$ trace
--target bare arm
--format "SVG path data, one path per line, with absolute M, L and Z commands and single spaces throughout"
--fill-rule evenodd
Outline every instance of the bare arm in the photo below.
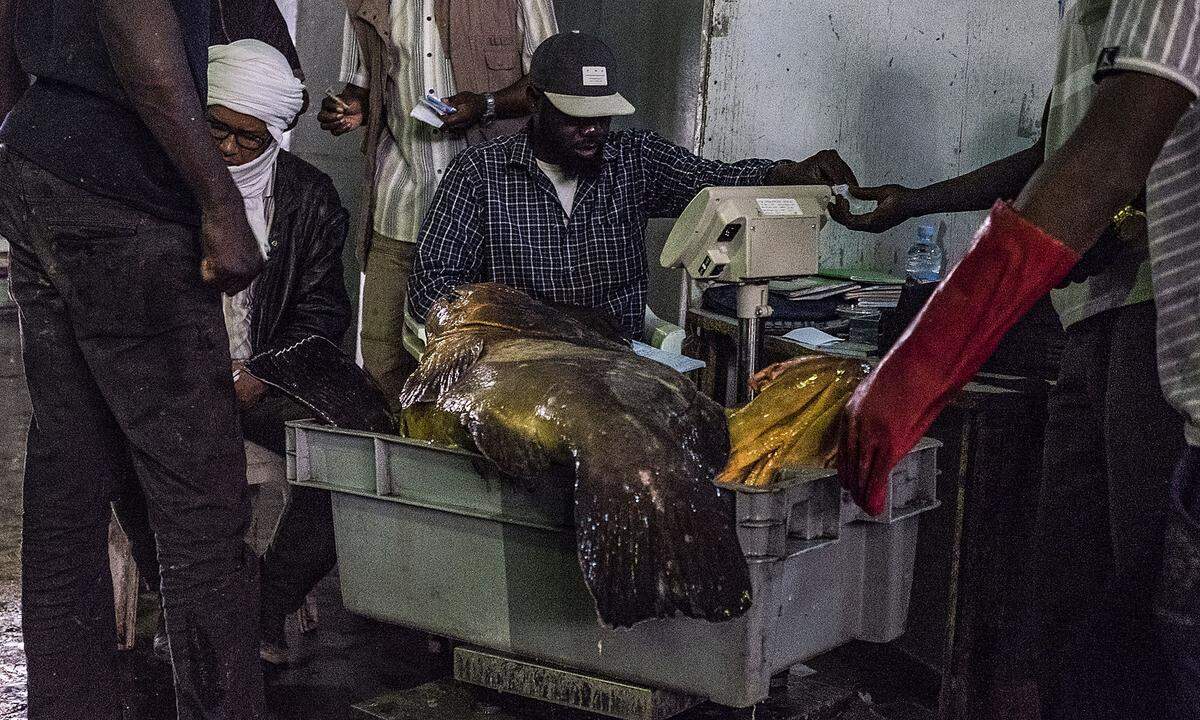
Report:
M 183 38 L 176 12 L 168 0 L 144 0 L 134 3 L 123 0 L 102 0 L 97 10 L 100 28 L 116 73 L 136 111 L 196 199 L 202 210 L 201 238 L 205 255 L 201 270 L 206 281 L 230 294 L 247 287 L 261 267 L 261 257 L 246 221 L 242 199 L 213 142 L 183 49 Z
M 14 39 L 17 0 L 0 0 L 0 119 L 9 112 L 28 86 L 28 77 L 19 64 L 16 53 Z
M 461 92 L 445 100 L 448 104 L 457 108 L 456 112 L 440 116 L 448 128 L 455 130 L 466 130 L 478 123 L 482 118 L 485 108 L 484 94 L 469 92 Z M 527 89 L 529 85 L 528 76 L 523 76 L 509 86 L 494 92 L 496 100 L 496 117 L 501 119 L 523 117 L 531 113 L 531 102 Z
M 917 189 L 896 185 L 862 188 L 851 188 L 851 193 L 861 199 L 878 201 L 878 206 L 872 212 L 861 215 L 852 215 L 847 201 L 840 197 L 831 211 L 832 217 L 847 228 L 871 232 L 883 232 L 909 219 L 935 213 L 956 212 L 988 209 L 998 198 L 1013 199 L 1043 162 L 1044 142 L 1040 140 L 1033 146 L 955 178 Z
M 1065 145 L 1035 174 L 1015 203 L 1017 211 L 1071 248 L 1082 253 L 1094 244 L 1115 213 L 1137 196 L 1145 184 L 1151 168 L 1181 117 L 1195 99 L 1188 90 L 1173 82 L 1146 73 L 1126 72 L 1103 79 L 1087 114 Z
M 1041 165 L 1044 157 L 1044 143 L 1040 139 L 1035 145 L 961 176 L 916 190 L 913 205 L 914 217 L 941 212 L 957 212 L 989 209 L 998 198 L 1014 199 Z

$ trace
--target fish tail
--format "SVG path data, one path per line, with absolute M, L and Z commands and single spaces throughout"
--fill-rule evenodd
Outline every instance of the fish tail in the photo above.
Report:
M 751 587 L 747 566 L 736 535 L 728 505 L 722 501 L 711 481 L 712 472 L 682 462 L 658 471 L 640 470 L 621 461 L 628 453 L 609 453 L 579 460 L 575 506 L 579 558 L 584 579 L 594 599 L 601 622 L 610 627 L 628 627 L 648 619 L 669 617 L 679 614 L 715 622 L 731 620 L 743 614 L 751 605 Z

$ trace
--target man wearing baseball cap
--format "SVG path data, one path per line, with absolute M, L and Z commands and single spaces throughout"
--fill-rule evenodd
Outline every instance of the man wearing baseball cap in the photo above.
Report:
M 833 150 L 825 150 L 802 162 L 755 160 L 726 163 L 701 158 L 651 132 L 633 130 L 609 131 L 613 116 L 633 114 L 634 108 L 619 91 L 621 77 L 612 52 L 601 40 L 573 31 L 549 37 L 534 52 L 529 75 L 532 116 L 525 131 L 466 149 L 452 163 L 439 186 L 419 233 L 415 270 L 409 285 L 408 312 L 422 322 L 433 303 L 460 285 L 488 280 L 514 286 L 541 300 L 610 311 L 628 338 L 641 336 L 648 283 L 643 235 L 648 217 L 675 217 L 703 187 L 784 184 L 856 184 L 853 172 Z

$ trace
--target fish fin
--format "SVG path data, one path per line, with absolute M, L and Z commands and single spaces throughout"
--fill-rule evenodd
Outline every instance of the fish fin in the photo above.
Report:
M 262 352 L 246 361 L 245 370 L 258 379 L 278 389 L 299 403 L 307 407 L 324 422 L 339 428 L 391 433 L 395 431 L 395 424 L 382 391 L 371 377 L 354 363 L 353 359 L 326 338 L 312 335 L 286 347 Z
M 607 453 L 581 459 L 577 473 L 575 516 L 579 560 L 586 585 L 593 596 L 600 621 L 608 627 L 629 627 L 641 621 L 680 614 L 714 622 L 728 621 L 742 615 L 751 605 L 751 586 L 748 569 L 734 528 L 732 511 L 711 483 L 711 472 L 702 474 L 682 460 L 655 474 L 628 463 L 629 453 Z
M 569 481 L 573 475 L 570 469 L 559 463 L 537 443 L 525 435 L 515 431 L 502 422 L 470 422 L 470 431 L 476 448 L 503 473 L 519 485 L 532 489 L 543 483 Z
M 457 337 L 443 336 L 440 341 L 427 348 L 417 368 L 407 379 L 400 396 L 401 406 L 407 408 L 419 402 L 434 402 L 450 387 L 460 380 L 481 355 L 484 348 L 483 337 L 463 335 Z

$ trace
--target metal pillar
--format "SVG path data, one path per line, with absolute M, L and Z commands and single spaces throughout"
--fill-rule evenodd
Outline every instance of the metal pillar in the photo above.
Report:
M 763 348 L 762 328 L 763 319 L 772 315 L 772 309 L 768 302 L 768 283 L 764 283 L 739 285 L 737 295 L 737 314 L 739 325 L 739 340 L 737 358 L 737 401 L 740 405 L 753 399 L 754 394 L 750 387 L 750 380 L 757 371 Z

